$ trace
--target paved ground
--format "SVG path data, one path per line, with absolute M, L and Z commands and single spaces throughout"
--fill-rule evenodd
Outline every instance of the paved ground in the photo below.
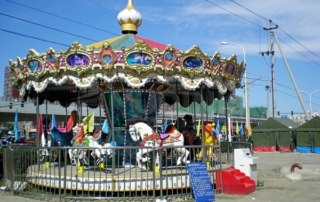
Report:
M 320 154 L 292 153 L 256 153 L 253 155 L 259 157 L 258 170 L 258 181 L 263 182 L 264 186 L 259 188 L 254 192 L 248 195 L 243 196 L 225 195 L 216 195 L 216 201 L 226 202 L 229 201 L 246 202 L 250 201 L 269 202 L 299 202 L 320 201 Z M 293 173 L 290 172 L 291 164 L 298 163 L 304 168 L 300 170 L 296 168 Z
M 264 202 L 303 202 L 320 201 L 320 154 L 292 153 L 256 153 L 253 155 L 259 157 L 258 170 L 258 181 L 263 182 L 264 186 L 259 188 L 254 192 L 246 196 L 220 194 L 216 195 L 216 201 L 225 202 L 232 202 L 230 201 L 243 202 L 255 201 Z M 0 191 L 0 201 L 28 202 L 51 201 L 56 201 L 59 199 L 42 198 L 44 197 L 33 198 L 33 196 L 28 197 L 15 196 L 11 196 L 10 192 Z M 290 173 L 291 164 L 298 163 L 304 168 L 300 170 L 296 168 L 294 173 Z M 187 201 L 182 199 L 176 199 L 173 201 Z M 188 202 L 193 202 L 189 198 Z

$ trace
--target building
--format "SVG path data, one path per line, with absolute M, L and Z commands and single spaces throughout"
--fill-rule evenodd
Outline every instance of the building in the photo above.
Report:
M 7 98 L 17 98 L 18 100 L 19 96 L 19 93 L 16 87 L 13 86 L 13 84 L 11 76 L 12 76 L 10 71 L 9 67 L 6 67 L 4 71 L 5 71 L 4 74 L 5 75 L 4 78 L 4 97 Z

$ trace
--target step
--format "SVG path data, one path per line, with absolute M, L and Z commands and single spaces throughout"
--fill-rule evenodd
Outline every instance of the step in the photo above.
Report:
M 222 171 L 222 185 L 221 187 L 220 178 L 220 171 L 216 171 L 216 178 L 217 188 L 219 188 L 223 187 L 223 193 L 227 194 L 231 194 L 246 195 L 255 191 L 256 190 L 256 186 L 255 181 L 254 181 L 239 170 L 237 169 L 229 168 Z

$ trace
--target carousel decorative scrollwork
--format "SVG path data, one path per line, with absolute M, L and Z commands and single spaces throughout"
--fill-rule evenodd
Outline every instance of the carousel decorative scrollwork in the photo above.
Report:
M 198 89 L 201 84 L 205 84 L 209 89 L 218 86 L 220 93 L 231 92 L 240 85 L 245 68 L 244 62 L 238 63 L 235 54 L 228 58 L 220 58 L 220 54 L 218 51 L 211 57 L 201 51 L 198 46 L 194 46 L 185 52 L 180 50 L 178 51 L 170 44 L 162 51 L 156 48 L 151 48 L 143 40 L 138 40 L 135 44 L 128 48 L 114 49 L 108 43 L 104 43 L 101 48 L 87 48 L 78 42 L 74 42 L 67 51 L 62 51 L 58 54 L 50 47 L 46 53 L 41 54 L 32 49 L 29 52 L 26 58 L 22 60 L 18 57 L 16 63 L 9 59 L 10 68 L 12 75 L 13 83 L 19 90 L 21 95 L 25 95 L 24 91 L 33 87 L 38 92 L 42 92 L 48 84 L 62 85 L 70 81 L 80 88 L 90 88 L 98 78 L 102 79 L 106 82 L 111 82 L 117 79 L 121 79 L 133 88 L 141 88 L 145 83 L 147 78 L 154 78 L 164 83 L 176 80 L 183 86 L 190 90 Z

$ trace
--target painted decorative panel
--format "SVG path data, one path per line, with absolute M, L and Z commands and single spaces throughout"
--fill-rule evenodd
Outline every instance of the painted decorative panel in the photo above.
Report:
M 203 62 L 200 58 L 194 57 L 187 57 L 183 62 L 184 68 L 188 68 L 197 69 L 201 68 L 201 67 L 203 63 Z
M 102 60 L 104 64 L 111 64 L 111 63 L 113 59 L 112 55 L 109 51 L 105 51 L 102 55 Z
M 146 66 L 150 64 L 152 59 L 150 55 L 143 53 L 134 53 L 130 54 L 127 58 L 127 61 L 129 65 L 146 65 Z
M 69 66 L 85 66 L 89 64 L 89 59 L 86 55 L 80 54 L 75 54 L 68 56 L 67 61 L 67 62 Z
M 42 64 L 37 60 L 31 60 L 30 62 L 29 60 L 28 66 L 31 72 L 37 71 L 41 71 L 42 69 Z

